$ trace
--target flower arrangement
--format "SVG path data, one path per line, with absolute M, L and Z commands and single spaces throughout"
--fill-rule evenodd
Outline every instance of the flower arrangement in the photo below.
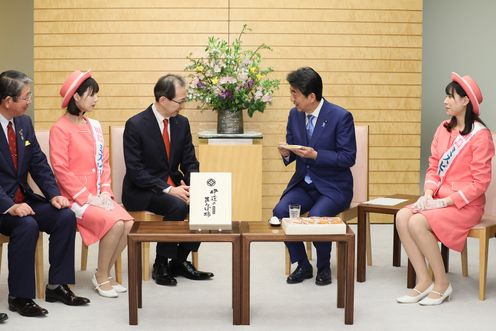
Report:
M 245 24 L 240 34 L 231 44 L 219 38 L 213 37 L 208 37 L 208 44 L 205 50 L 206 54 L 205 58 L 194 59 L 191 54 L 187 57 L 191 62 L 184 68 L 190 72 L 191 81 L 188 88 L 188 100 L 199 101 L 201 109 L 210 108 L 217 111 L 224 110 L 235 112 L 247 109 L 248 116 L 252 117 L 255 111 L 263 112 L 267 104 L 272 101 L 272 95 L 279 85 L 279 81 L 270 79 L 266 76 L 273 71 L 271 67 L 261 68 L 261 55 L 259 51 L 263 49 L 271 50 L 266 44 L 259 45 L 255 51 L 249 50 L 242 50 L 241 43 L 241 37 L 248 30 Z

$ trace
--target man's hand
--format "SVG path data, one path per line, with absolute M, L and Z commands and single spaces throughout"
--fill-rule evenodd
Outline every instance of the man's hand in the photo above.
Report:
M 293 153 L 298 156 L 304 158 L 316 159 L 317 157 L 317 151 L 315 151 L 312 147 L 302 146 L 302 148 L 292 150 Z
M 50 202 L 52 205 L 54 207 L 58 209 L 65 208 L 70 206 L 70 202 L 69 201 L 66 197 L 60 196 L 54 196 L 50 201 Z
M 181 181 L 181 185 L 176 187 L 171 187 L 169 194 L 170 194 L 182 200 L 187 204 L 189 205 L 189 196 L 190 198 L 189 189 L 189 185 L 188 187 L 182 179 Z
M 21 204 L 16 204 L 10 208 L 11 209 L 7 212 L 11 215 L 14 216 L 22 217 L 35 214 L 31 207 L 26 203 L 19 203 Z
M 290 155 L 290 151 L 280 146 L 282 145 L 286 145 L 286 143 L 284 142 L 280 142 L 278 146 L 278 150 L 282 157 L 286 158 Z

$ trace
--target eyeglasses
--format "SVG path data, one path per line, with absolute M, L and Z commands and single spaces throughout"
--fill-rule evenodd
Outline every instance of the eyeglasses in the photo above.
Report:
M 178 101 L 173 99 L 169 99 L 169 100 L 174 102 L 178 104 L 178 105 L 182 105 L 186 103 L 186 102 L 189 100 L 185 99 Z
M 28 103 L 30 103 L 32 100 L 32 94 L 30 93 L 25 97 L 13 97 L 14 100 L 15 98 L 15 102 L 17 102 L 21 100 L 26 101 Z

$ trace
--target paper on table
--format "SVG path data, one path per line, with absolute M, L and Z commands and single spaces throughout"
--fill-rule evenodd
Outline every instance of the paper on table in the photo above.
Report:
M 380 197 L 382 198 L 378 198 L 367 201 L 364 203 L 377 205 L 392 206 L 397 205 L 397 204 L 408 201 L 407 199 L 387 198 L 386 198 Z

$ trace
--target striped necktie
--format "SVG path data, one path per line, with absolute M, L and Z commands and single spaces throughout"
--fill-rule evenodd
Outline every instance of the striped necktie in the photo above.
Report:
M 314 129 L 314 125 L 313 121 L 315 117 L 316 116 L 311 115 L 307 115 L 307 123 L 306 127 L 307 135 L 307 139 L 308 143 L 309 143 L 313 134 Z M 312 183 L 311 177 L 310 176 L 307 170 L 307 175 L 305 176 L 304 181 L 309 184 Z
M 313 121 L 315 117 L 316 116 L 311 115 L 307 115 L 307 126 L 306 124 L 307 138 L 308 142 L 309 142 L 313 134 L 314 129 L 314 125 Z

